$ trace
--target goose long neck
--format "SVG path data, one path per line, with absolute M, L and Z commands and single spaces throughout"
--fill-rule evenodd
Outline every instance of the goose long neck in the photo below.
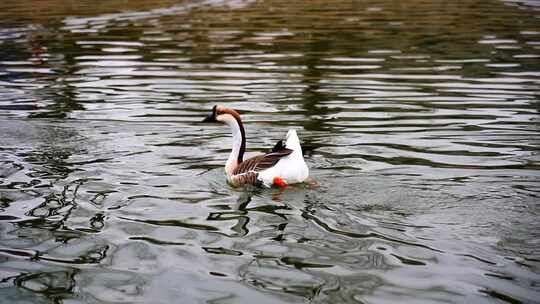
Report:
M 231 115 L 228 115 L 224 122 L 231 128 L 232 134 L 232 150 L 227 161 L 226 166 L 229 169 L 241 163 L 242 163 L 246 145 L 245 131 L 241 120 L 239 117 L 235 117 Z

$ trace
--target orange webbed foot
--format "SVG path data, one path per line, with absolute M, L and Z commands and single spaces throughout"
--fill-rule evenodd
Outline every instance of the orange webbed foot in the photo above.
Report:
M 283 179 L 277 176 L 273 178 L 273 185 L 275 185 L 281 188 L 286 188 L 288 185 Z

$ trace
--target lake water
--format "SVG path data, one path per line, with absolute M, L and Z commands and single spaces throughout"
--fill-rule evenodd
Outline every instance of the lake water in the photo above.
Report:
M 540 4 L 536 1 L 342 1 L 163 1 L 22 0 L 0 2 L 0 303 L 540 303 Z M 223 166 L 229 152 L 230 132 L 225 126 L 198 124 L 216 103 L 243 113 L 250 152 L 267 150 L 291 128 L 298 130 L 312 177 L 320 186 L 296 186 L 281 190 L 234 189 L 225 182 Z

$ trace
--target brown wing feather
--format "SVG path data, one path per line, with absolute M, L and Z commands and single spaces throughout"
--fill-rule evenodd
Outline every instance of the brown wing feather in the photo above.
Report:
M 256 171 L 256 172 L 264 170 L 269 168 L 275 165 L 281 158 L 290 154 L 294 151 L 286 148 L 284 148 L 278 151 L 275 151 L 262 155 L 255 156 L 246 160 L 239 164 L 237 168 L 233 171 L 233 175 L 244 173 L 251 171 Z

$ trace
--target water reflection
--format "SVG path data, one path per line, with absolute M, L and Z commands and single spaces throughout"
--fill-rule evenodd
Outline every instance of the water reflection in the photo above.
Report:
M 137 1 L 109 3 L 50 1 L 35 15 L 26 1 L 0 4 L 0 272 L 2 299 L 37 302 L 176 302 L 180 296 L 187 302 L 341 303 L 370 302 L 533 302 L 540 297 L 538 289 L 538 178 L 538 13 L 532 1 L 406 2 L 317 1 L 292 3 L 281 1 Z M 272 145 L 289 128 L 299 129 L 311 171 L 321 187 L 292 187 L 284 191 L 231 189 L 222 176 L 222 165 L 227 156 L 229 131 L 195 124 L 215 103 L 241 110 L 246 123 L 249 151 L 261 151 Z

